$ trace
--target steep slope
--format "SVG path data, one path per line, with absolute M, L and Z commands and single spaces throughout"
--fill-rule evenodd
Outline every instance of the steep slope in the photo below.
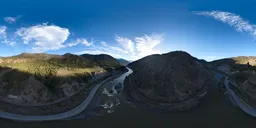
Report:
M 132 63 L 128 65 L 134 72 L 129 76 L 125 80 L 125 89 L 131 97 L 135 100 L 144 104 L 151 104 L 147 106 L 153 107 L 152 106 L 159 108 L 163 107 L 163 109 L 170 110 L 185 110 L 197 105 L 199 103 L 199 99 L 200 95 L 207 92 L 207 87 L 208 83 L 211 79 L 212 75 L 209 71 L 205 69 L 203 65 L 198 62 L 198 60 L 187 53 L 180 51 L 175 52 L 171 52 L 166 54 L 158 55 L 154 55 L 148 56 Z M 154 106 L 154 104 L 164 104 L 168 106 Z

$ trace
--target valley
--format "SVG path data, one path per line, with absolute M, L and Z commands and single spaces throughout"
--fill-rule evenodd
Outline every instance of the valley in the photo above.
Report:
M 252 109 L 244 109 L 243 105 L 254 108 L 254 77 L 254 71 L 253 64 L 249 65 L 246 61 L 242 63 L 234 61 L 236 63 L 230 63 L 230 59 L 226 60 L 219 60 L 211 62 L 200 61 L 187 53 L 180 51 L 176 51 L 160 55 L 152 55 L 137 61 L 132 62 L 125 67 L 117 61 L 110 61 L 109 56 L 96 58 L 96 55 L 87 55 L 81 56 L 66 54 L 61 57 L 42 57 L 44 59 L 31 59 L 31 56 L 39 56 L 37 55 L 25 55 L 21 60 L 2 58 L 0 72 L 1 90 L 2 88 L 0 107 L 0 117 L 18 121 L 40 121 L 63 120 L 69 122 L 75 122 L 84 119 L 98 120 L 99 118 L 119 120 L 120 124 L 124 118 L 130 118 L 133 114 L 140 118 L 143 114 L 154 116 L 162 120 L 156 120 L 158 123 L 163 122 L 164 118 L 172 118 L 184 116 L 197 113 L 203 117 L 204 113 L 212 114 L 212 117 L 201 119 L 206 121 L 210 118 L 216 119 L 222 113 L 228 113 L 234 115 L 240 115 L 240 118 L 246 118 L 244 114 L 254 115 Z M 221 107 L 211 112 L 208 109 L 215 106 Z M 56 87 L 47 86 L 47 79 L 50 84 L 54 84 Z M 230 78 L 229 85 L 227 85 L 225 77 Z M 82 57 L 88 58 L 85 65 L 81 64 L 85 61 Z M 125 113 L 128 117 L 120 116 Z M 67 56 L 73 58 L 68 60 Z M 188 118 L 185 122 L 189 123 Z M 226 111 L 220 112 L 221 109 Z M 93 121 L 86 122 L 89 124 Z M 237 97 L 241 99 L 233 99 Z M 116 116 L 109 116 L 113 114 Z

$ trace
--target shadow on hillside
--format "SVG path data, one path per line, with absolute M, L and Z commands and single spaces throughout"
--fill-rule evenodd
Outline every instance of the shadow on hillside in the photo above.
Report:
M 22 85 L 21 87 L 20 84 L 31 77 L 33 77 L 34 81 L 32 80 L 34 82 L 38 81 L 46 87 L 52 92 L 54 93 L 58 93 L 60 86 L 66 83 L 71 84 L 74 82 L 81 83 L 88 83 L 90 80 L 95 79 L 96 79 L 97 76 L 95 72 L 89 73 L 83 73 L 75 74 L 68 76 L 58 76 L 56 75 L 56 71 L 52 70 L 48 71 L 43 75 L 39 74 L 41 73 L 37 73 L 31 74 L 33 73 L 24 72 L 19 70 L 6 67 L 1 67 L 0 65 L 0 90 L 1 88 L 6 92 L 7 92 L 11 90 L 20 90 L 22 89 Z M 125 68 L 127 67 L 122 66 L 114 69 L 111 69 L 113 68 L 106 70 L 110 73 L 120 72 L 124 72 L 129 71 Z
M 251 65 L 249 62 L 245 64 L 239 64 L 235 61 L 237 60 L 231 59 L 227 58 L 229 59 L 224 59 L 212 61 L 213 62 L 208 62 L 208 65 L 213 68 L 217 68 L 219 67 L 220 69 L 220 66 L 224 67 L 225 65 L 229 66 L 230 70 L 233 71 L 256 71 L 256 66 Z
M 25 87 L 21 85 L 27 81 L 25 80 L 31 79 L 32 76 L 32 80 L 30 80 L 30 82 L 38 85 L 40 84 L 45 86 L 46 87 L 52 92 L 58 94 L 60 86 L 66 83 L 71 84 L 75 81 L 75 82 L 80 83 L 86 83 L 91 79 L 94 77 L 94 76 L 88 73 L 78 74 L 77 74 L 70 76 L 56 76 L 54 72 L 49 72 L 49 73 L 44 75 L 40 75 L 39 73 L 32 74 L 32 73 L 25 72 L 15 69 L 13 69 L 5 67 L 0 67 L 0 85 L 4 92 L 15 91 L 15 90 L 18 91 L 23 89 Z
M 207 66 L 215 69 L 219 71 L 224 70 L 225 73 L 225 67 L 228 66 L 230 70 L 228 76 L 229 74 L 229 78 L 237 82 L 242 82 L 242 83 L 246 80 L 251 76 L 253 72 L 256 72 L 256 66 L 251 65 L 249 62 L 245 64 L 240 64 L 236 62 L 237 61 L 230 58 L 226 59 L 223 59 L 210 62 L 207 62 Z

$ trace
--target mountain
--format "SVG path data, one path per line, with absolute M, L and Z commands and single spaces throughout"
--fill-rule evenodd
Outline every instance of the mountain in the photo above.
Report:
M 121 58 L 116 60 L 121 64 L 125 66 L 129 64 L 131 62 L 129 61 Z
M 116 59 L 109 55 L 105 54 L 94 55 L 86 54 L 82 54 L 84 55 L 80 55 L 85 58 L 93 61 L 98 65 L 104 68 L 109 68 L 114 67 L 112 68 L 120 67 L 121 65 Z
M 239 71 L 243 71 L 252 70 L 256 71 L 256 57 L 252 56 L 237 56 L 239 57 L 234 57 L 221 59 L 212 61 L 213 62 L 208 62 L 208 66 L 221 70 L 227 73 L 229 73 Z
M 41 53 L 24 53 L 14 56 L 0 58 L 0 99 L 13 102 L 14 103 L 32 103 L 53 101 L 63 97 L 66 97 L 75 93 L 78 89 L 82 87 L 87 86 L 87 83 L 93 79 L 98 78 L 96 79 L 102 78 L 110 73 L 108 69 L 117 69 L 120 71 L 124 70 L 122 65 L 112 57 L 108 55 L 89 55 L 89 54 L 81 56 L 68 53 L 61 55 L 57 55 Z
M 189 109 L 198 105 L 200 101 L 199 99 L 207 92 L 208 85 L 212 78 L 211 72 L 205 69 L 203 65 L 201 64 L 197 58 L 193 57 L 187 53 L 182 51 L 176 51 L 165 54 L 159 55 L 151 55 L 131 63 L 127 66 L 133 70 L 133 73 L 126 78 L 124 83 L 125 85 L 125 90 L 130 97 L 133 101 L 138 102 L 149 108 L 164 110 L 169 111 L 180 111 Z M 166 104 L 164 105 L 158 105 L 160 104 Z

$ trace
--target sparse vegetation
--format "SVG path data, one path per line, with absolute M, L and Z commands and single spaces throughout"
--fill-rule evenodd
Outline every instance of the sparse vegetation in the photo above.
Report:
M 97 55 L 95 58 L 93 54 L 88 58 L 80 56 L 67 53 L 61 56 L 60 55 L 38 54 L 32 54 L 24 53 L 19 55 L 10 57 L 1 58 L 0 67 L 0 74 L 2 73 L 0 80 L 0 89 L 5 90 L 5 92 L 16 90 L 21 93 L 25 87 L 21 87 L 21 85 L 25 86 L 27 85 L 21 84 L 29 80 L 33 87 L 36 83 L 39 89 L 41 85 L 45 86 L 52 94 L 59 96 L 65 94 L 60 91 L 64 88 L 68 89 L 65 91 L 70 91 L 71 86 L 71 93 L 74 87 L 76 91 L 81 86 L 80 83 L 84 83 L 83 85 L 89 81 L 93 75 L 99 73 L 103 73 L 109 71 L 106 69 L 120 68 L 122 65 L 116 61 L 113 57 L 106 55 Z M 25 91 L 24 94 L 28 94 Z M 26 88 L 31 88 L 30 86 Z

